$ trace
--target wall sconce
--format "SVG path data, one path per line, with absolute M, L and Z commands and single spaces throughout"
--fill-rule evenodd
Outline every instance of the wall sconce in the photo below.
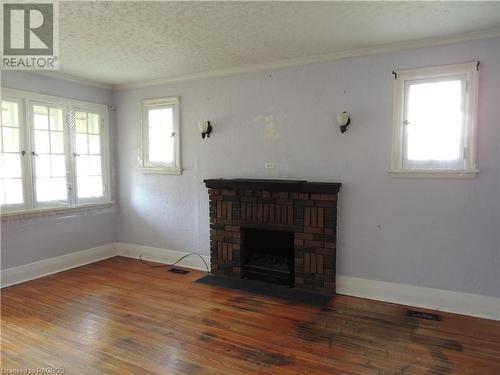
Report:
M 201 133 L 202 138 L 209 137 L 210 134 L 212 130 L 212 125 L 211 127 L 210 121 L 200 121 L 198 125 L 199 125 L 199 129 Z
M 340 128 L 341 132 L 341 133 L 345 133 L 347 129 L 347 127 L 350 123 L 350 117 L 349 117 L 347 112 L 345 111 L 343 112 L 338 112 L 337 115 L 337 122 Z

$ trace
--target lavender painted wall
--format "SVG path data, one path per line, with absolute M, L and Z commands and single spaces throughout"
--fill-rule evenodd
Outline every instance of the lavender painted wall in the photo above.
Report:
M 1 227 L 1 265 L 2 269 L 13 267 L 97 246 L 114 242 L 115 236 L 115 208 L 109 208 L 77 213 L 54 215 L 22 220 L 2 222 Z M 1 86 L 5 87 L 105 104 L 112 104 L 112 91 L 25 72 L 13 71 L 1 71 Z M 110 112 L 110 132 L 114 134 L 114 114 Z
M 323 63 L 227 77 L 180 83 L 117 92 L 114 97 L 117 108 L 117 159 L 120 213 L 117 217 L 117 241 L 209 254 L 208 196 L 202 179 L 221 177 L 280 178 L 343 182 L 339 209 L 338 274 L 500 297 L 500 38 Z M 473 180 L 392 179 L 387 172 L 390 165 L 392 118 L 392 70 L 471 61 L 481 59 L 478 147 L 479 176 Z M 183 176 L 141 174 L 138 170 L 137 160 L 140 135 L 141 99 L 176 95 L 181 96 L 181 116 Z M 341 135 L 335 123 L 335 113 L 342 110 L 351 112 L 352 123 L 347 133 Z M 215 126 L 210 139 L 202 140 L 196 126 L 200 119 L 209 119 Z M 263 169 L 266 161 L 276 161 L 276 170 Z

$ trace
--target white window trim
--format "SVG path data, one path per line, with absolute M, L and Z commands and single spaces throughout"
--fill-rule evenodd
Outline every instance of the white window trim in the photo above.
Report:
M 1 217 L 2 222 L 9 221 L 14 221 L 20 219 L 29 219 L 38 217 L 81 212 L 97 209 L 112 208 L 116 206 L 116 203 L 111 201 L 112 202 L 95 203 L 74 205 L 66 207 L 61 207 L 39 208 L 15 211 L 2 212 Z
M 19 118 L 21 137 L 21 146 L 27 151 L 27 156 L 23 161 L 24 205 L 5 205 L 1 207 L 1 217 L 13 217 L 17 218 L 70 211 L 77 211 L 81 209 L 114 205 L 112 198 L 110 152 L 109 124 L 108 109 L 107 105 L 31 92 L 22 90 L 1 87 L 1 99 L 18 102 L 20 106 Z M 33 103 L 77 110 L 87 111 L 99 114 L 102 118 L 101 154 L 104 191 L 103 197 L 94 199 L 81 199 L 76 204 L 76 195 L 70 196 L 67 202 L 34 203 L 33 165 L 31 154 L 32 147 L 30 137 L 32 130 L 31 106 Z M 67 183 L 71 185 L 75 192 L 76 177 L 67 174 Z M 65 143 L 71 135 L 69 131 L 65 134 Z M 62 116 L 66 116 L 68 110 L 64 109 Z
M 19 204 L 8 204 L 1 206 L 2 211 L 8 212 L 15 211 L 21 211 L 26 209 L 26 207 L 32 207 L 32 197 L 25 187 L 25 183 L 31 183 L 31 175 L 29 172 L 31 169 L 31 158 L 25 155 L 21 159 L 22 176 L 23 186 L 23 203 Z M 3 88 L 1 100 L 5 100 L 18 103 L 19 112 L 18 116 L 19 144 L 20 152 L 24 151 L 28 154 L 30 153 L 27 149 L 29 142 L 29 130 L 26 125 L 27 113 L 25 110 L 24 100 L 13 96 L 5 97 Z
M 165 97 L 167 98 L 146 99 L 142 101 L 141 143 L 140 149 L 141 151 L 140 171 L 144 173 L 155 174 L 161 174 L 182 175 L 181 157 L 181 142 L 180 119 L 180 97 Z M 149 138 L 148 109 L 154 107 L 158 107 L 161 106 L 173 106 L 174 126 L 174 156 L 175 154 L 174 166 L 162 164 L 163 163 L 150 163 L 148 159 Z
M 25 211 L 40 209 L 59 207 L 65 207 L 69 205 L 71 201 L 69 194 L 67 199 L 63 200 L 44 202 L 38 202 L 35 198 L 37 195 L 37 190 L 35 181 L 36 157 L 30 156 L 31 152 L 35 149 L 34 145 L 29 143 L 30 139 L 28 139 L 27 147 L 29 148 L 28 153 L 31 173 L 30 180 L 25 183 L 31 186 L 31 190 L 30 199 L 31 203 Z M 30 96 L 25 97 L 25 105 L 27 108 L 27 113 L 29 117 L 26 123 L 27 134 L 35 134 L 34 121 L 34 117 L 33 106 L 40 106 L 61 109 L 63 118 L 67 115 L 64 105 L 60 102 L 51 102 L 35 99 Z M 69 155 L 65 154 L 66 176 L 66 184 L 73 186 L 72 177 L 68 172 Z M 65 147 L 68 148 L 69 129 L 64 129 L 63 134 Z
M 87 198 L 81 198 L 78 200 L 82 203 L 76 203 L 77 189 L 76 175 L 72 176 L 72 182 L 74 193 L 72 197 L 76 200 L 71 202 L 75 205 L 80 205 L 106 203 L 111 203 L 111 176 L 110 145 L 109 121 L 108 110 L 107 106 L 100 106 L 100 109 L 93 109 L 86 104 L 88 103 L 80 102 L 80 104 L 76 103 L 72 106 L 72 110 L 84 112 L 93 112 L 99 114 L 103 121 L 101 143 L 100 142 L 101 154 L 101 163 L 103 183 L 104 194 L 101 199 Z M 71 137 L 74 145 L 76 133 L 74 130 L 68 133 L 68 137 Z M 72 170 L 76 170 L 74 157 L 71 161 L 72 165 Z
M 394 83 L 393 100 L 394 109 L 393 114 L 393 128 L 392 149 L 391 168 L 389 172 L 392 177 L 415 178 L 450 178 L 467 179 L 474 178 L 479 171 L 476 166 L 476 147 L 478 95 L 478 86 L 479 80 L 478 61 L 468 63 L 397 71 Z M 403 167 L 403 133 L 405 87 L 406 81 L 452 77 L 458 75 L 465 75 L 466 79 L 465 119 L 464 128 L 464 167 L 459 169 L 419 168 L 412 169 Z

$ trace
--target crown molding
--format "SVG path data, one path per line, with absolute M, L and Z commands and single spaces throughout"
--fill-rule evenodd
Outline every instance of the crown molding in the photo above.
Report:
M 466 33 L 449 36 L 423 39 L 405 42 L 401 42 L 389 44 L 384 44 L 372 47 L 347 50 L 327 54 L 283 60 L 267 64 L 261 64 L 225 69 L 203 72 L 175 77 L 168 77 L 145 81 L 117 84 L 112 86 L 114 90 L 126 90 L 174 83 L 242 74 L 274 69 L 290 67 L 343 59 L 353 57 L 359 57 L 414 49 L 452 44 L 468 41 L 500 37 L 500 28 L 486 30 Z
M 63 80 L 83 85 L 95 87 L 103 89 L 112 90 L 114 89 L 114 85 L 105 83 L 84 78 L 79 76 L 65 73 L 58 71 L 28 71 L 31 73 L 41 76 Z
M 110 90 L 127 90 L 174 83 L 235 75 L 288 67 L 312 64 L 343 59 L 353 57 L 359 57 L 421 48 L 438 46 L 463 42 L 482 39 L 487 39 L 500 37 L 500 28 L 495 28 L 486 30 L 465 33 L 448 36 L 423 39 L 411 41 L 386 44 L 364 48 L 346 50 L 327 54 L 282 60 L 276 62 L 265 64 L 258 64 L 219 70 L 209 71 L 172 77 L 166 77 L 150 80 L 135 82 L 115 84 L 111 84 L 100 81 L 88 79 L 77 75 L 69 74 L 59 71 L 29 71 L 32 73 L 39 75 L 68 81 L 84 85 Z

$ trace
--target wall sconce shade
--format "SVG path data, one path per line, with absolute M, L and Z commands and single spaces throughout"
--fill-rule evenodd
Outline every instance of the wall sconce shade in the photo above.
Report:
M 350 118 L 347 112 L 345 111 L 341 112 L 338 112 L 337 115 L 337 122 L 340 128 L 341 132 L 341 133 L 345 133 L 347 129 L 347 127 L 350 123 Z
M 212 125 L 211 127 L 210 121 L 200 121 L 198 125 L 203 139 L 204 139 L 206 135 L 207 139 L 209 137 L 212 130 Z

